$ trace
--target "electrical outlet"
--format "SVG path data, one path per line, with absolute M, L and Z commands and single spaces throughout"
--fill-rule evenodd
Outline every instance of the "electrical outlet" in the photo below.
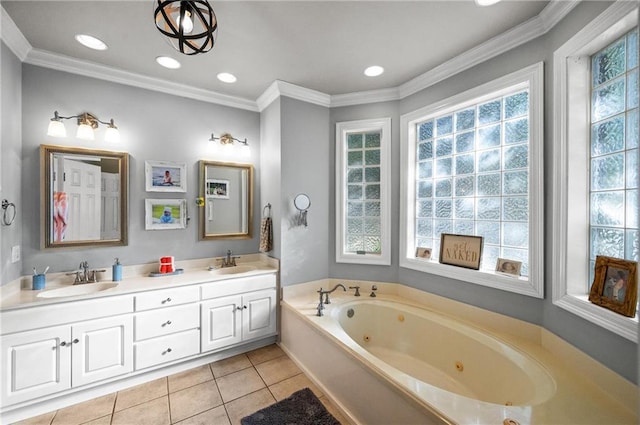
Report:
M 11 262 L 14 263 L 20 261 L 20 254 L 21 254 L 19 245 L 15 245 L 17 246 L 13 246 L 11 250 Z

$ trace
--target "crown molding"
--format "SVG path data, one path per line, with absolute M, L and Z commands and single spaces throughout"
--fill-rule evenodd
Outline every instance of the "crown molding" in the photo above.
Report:
M 564 1 L 552 0 L 541 12 L 538 17 L 541 21 L 544 33 L 548 32 L 550 30 L 557 24 L 574 8 L 582 1 L 580 0 L 566 0 Z
M 349 93 L 345 94 L 333 95 L 331 97 L 331 107 L 339 107 L 356 105 L 360 104 L 375 103 L 400 100 L 401 98 L 398 87 L 393 87 L 391 88 Z
M 284 96 L 310 103 L 325 107 L 329 107 L 333 106 L 331 102 L 331 96 L 322 92 L 310 89 L 280 80 L 276 80 L 270 85 L 256 101 L 258 108 L 260 112 L 267 108 L 270 104 L 280 96 Z
M 274 101 L 281 95 L 278 88 L 278 81 L 274 81 L 274 82 L 270 84 L 268 88 L 260 95 L 256 101 L 257 106 L 259 111 L 261 112 L 264 110 Z
M 1 28 L 0 35 L 2 40 L 19 59 L 22 63 L 24 61 L 28 54 L 32 49 L 32 47 L 3 7 L 0 4 L 0 30 Z

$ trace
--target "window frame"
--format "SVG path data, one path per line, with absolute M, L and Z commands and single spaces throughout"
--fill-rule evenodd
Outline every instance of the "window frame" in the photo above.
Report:
M 401 164 L 408 169 L 401 174 L 400 229 L 400 267 L 416 270 L 537 298 L 544 298 L 544 226 L 543 143 L 544 65 L 540 62 L 446 99 L 401 116 Z M 415 183 L 416 163 L 415 158 L 416 124 L 431 116 L 447 113 L 497 97 L 502 93 L 511 91 L 518 86 L 529 89 L 529 161 L 529 276 L 517 278 L 483 270 L 472 270 L 441 264 L 436 261 L 424 261 L 415 258 Z
M 390 194 L 391 117 L 341 122 L 336 123 L 336 231 L 336 263 L 391 265 L 391 243 L 390 239 L 391 227 Z M 345 238 L 346 198 L 346 166 L 345 156 L 347 144 L 347 137 L 348 133 L 369 132 L 380 131 L 380 204 L 381 254 L 355 254 L 346 252 L 344 242 Z
M 553 180 L 552 184 L 553 200 L 553 232 L 551 277 L 552 281 L 552 303 L 557 306 L 636 343 L 638 339 L 638 317 L 629 318 L 588 302 L 589 224 L 589 175 L 588 164 L 589 152 L 584 146 L 580 150 L 576 145 L 590 139 L 590 98 L 591 56 L 638 25 L 638 7 L 636 2 L 616 2 L 583 28 L 554 52 L 553 61 L 554 122 L 553 127 Z M 584 250 L 569 251 L 569 246 L 585 246 Z

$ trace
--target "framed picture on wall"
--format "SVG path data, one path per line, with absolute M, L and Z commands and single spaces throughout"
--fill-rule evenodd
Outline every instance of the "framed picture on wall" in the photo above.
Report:
M 637 269 L 637 262 L 629 261 L 621 259 L 603 256 L 597 256 L 595 261 L 594 280 L 590 291 L 589 300 L 593 303 L 628 317 L 634 317 L 636 313 L 638 280 Z
M 210 198 L 219 199 L 229 199 L 229 180 L 213 179 L 207 179 L 206 184 L 206 196 Z
M 182 229 L 186 228 L 187 217 L 186 204 L 186 199 L 145 199 L 145 230 L 159 230 Z
M 186 163 L 161 161 L 145 161 L 145 175 L 146 191 L 161 192 L 187 192 L 186 181 L 187 183 Z

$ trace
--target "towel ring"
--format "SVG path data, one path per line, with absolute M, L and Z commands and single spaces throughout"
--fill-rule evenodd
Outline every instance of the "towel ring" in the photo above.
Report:
M 267 203 L 264 208 L 263 207 L 262 214 L 263 218 L 266 217 L 271 217 L 271 204 L 269 203 Z M 268 210 L 266 216 L 265 214 L 265 210 Z
M 3 224 L 8 226 L 12 224 L 14 222 L 16 214 L 16 208 L 14 203 L 10 203 L 7 199 L 3 199 L 2 201 L 2 205 L 3 213 L 2 222 Z M 12 213 L 10 218 L 8 218 L 9 207 L 10 208 L 12 208 Z

